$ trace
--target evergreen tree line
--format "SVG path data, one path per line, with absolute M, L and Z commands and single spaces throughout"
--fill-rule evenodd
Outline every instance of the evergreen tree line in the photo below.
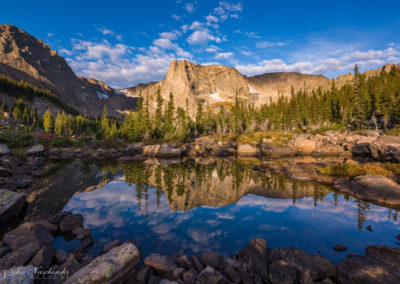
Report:
M 142 97 L 138 100 L 137 109 L 128 113 L 123 120 L 110 118 L 105 107 L 102 119 L 93 119 L 78 115 L 72 115 L 64 111 L 59 111 L 55 115 L 48 109 L 41 118 L 37 112 L 30 110 L 20 98 L 12 110 L 13 117 L 31 128 L 40 127 L 47 133 L 54 133 L 61 136 L 95 134 L 99 137 L 114 138 L 122 138 L 128 141 L 177 141 L 188 142 L 199 136 L 214 134 L 221 136 L 270 130 L 303 131 L 326 126 L 340 126 L 353 130 L 371 128 L 389 129 L 400 123 L 400 68 L 395 66 L 391 70 L 369 78 L 359 72 L 355 65 L 355 80 L 338 89 L 333 82 L 329 90 L 319 88 L 313 91 L 301 90 L 294 92 L 292 87 L 292 94 L 290 98 L 282 96 L 266 105 L 256 108 L 237 99 L 231 106 L 221 106 L 217 112 L 199 103 L 194 117 L 189 116 L 188 103 L 185 108 L 175 108 L 173 93 L 169 94 L 169 100 L 165 102 L 158 89 L 156 109 L 151 113 L 149 109 L 149 101 L 147 97 Z M 4 112 L 6 108 L 3 102 L 0 109 L 0 113 Z
M 50 102 L 59 108 L 65 111 L 70 114 L 74 115 L 78 115 L 80 113 L 68 105 L 59 98 L 53 94 L 50 90 L 37 87 L 27 82 L 21 80 L 19 81 L 14 80 L 9 77 L 4 75 L 0 75 L 0 90 L 11 96 L 18 98 L 24 98 L 22 99 L 32 100 L 37 97 L 42 98 Z

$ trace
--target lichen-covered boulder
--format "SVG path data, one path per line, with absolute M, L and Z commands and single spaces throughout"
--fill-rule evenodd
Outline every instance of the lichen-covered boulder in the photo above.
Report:
M 26 195 L 23 193 L 16 192 L 5 189 L 0 189 L 0 224 L 3 224 L 11 220 L 19 215 L 27 203 L 26 200 Z
M 82 268 L 71 276 L 64 284 L 68 284 L 87 283 L 85 284 L 94 283 L 121 283 L 132 269 L 140 262 L 141 254 L 138 247 L 134 244 L 130 242 L 126 242 L 120 246 L 114 248 L 105 254 L 97 257 L 90 263 Z
M 12 230 L 5 234 L 2 240 L 2 242 L 6 244 L 14 250 L 16 250 L 22 247 L 27 244 L 32 244 L 36 245 L 40 248 L 44 246 L 48 246 L 52 244 L 53 240 L 53 237 L 49 230 L 43 226 L 32 222 L 27 222 Z

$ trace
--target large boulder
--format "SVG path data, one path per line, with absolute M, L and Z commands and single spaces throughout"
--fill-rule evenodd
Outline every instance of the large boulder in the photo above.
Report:
M 0 283 L 11 284 L 32 284 L 35 282 L 34 277 L 37 271 L 37 267 L 31 266 L 33 265 L 29 265 L 27 266 L 23 266 L 13 267 L 13 272 L 15 272 L 14 274 L 10 275 L 6 273 L 1 273 L 0 276 Z
M 13 175 L 13 172 L 10 170 L 0 166 L 0 177 L 9 177 Z
M 266 156 L 270 158 L 277 158 L 284 157 L 295 156 L 296 155 L 296 151 L 294 149 L 287 147 L 271 145 L 266 144 L 262 144 L 260 148 L 261 148 L 261 152 L 263 156 Z
M 154 253 L 150 253 L 144 260 L 144 263 L 149 266 L 155 269 L 157 272 L 162 273 L 172 272 L 173 270 L 177 268 L 177 266 L 173 259 L 167 256 L 159 254 Z
M 239 254 L 239 259 L 248 264 L 250 267 L 251 272 L 258 274 L 262 277 L 265 282 L 268 282 L 268 266 L 269 254 L 270 250 L 267 246 L 265 239 L 257 238 L 250 241 L 248 245 L 241 250 Z
M 339 187 L 342 192 L 349 193 L 357 198 L 376 202 L 391 205 L 400 205 L 400 185 L 392 180 L 383 176 L 375 175 L 361 175 L 356 177 L 352 180 L 343 182 Z
M 84 217 L 80 214 L 72 214 L 64 217 L 62 221 L 60 222 L 59 227 L 59 228 L 61 232 L 65 232 L 72 231 L 77 228 L 82 227 Z
M 370 156 L 371 154 L 370 144 L 375 140 L 376 140 L 376 137 L 372 136 L 361 136 L 359 140 L 356 143 L 351 149 L 353 155 L 364 156 Z
M 211 154 L 215 156 L 224 157 L 234 155 L 236 154 L 236 148 L 234 144 L 229 142 L 227 143 L 220 143 L 213 145 L 211 150 Z
M 183 154 L 183 150 L 180 148 L 175 148 L 165 143 L 161 145 L 157 153 L 156 152 L 156 157 L 161 158 L 175 158 L 179 157 Z
M 15 229 L 5 234 L 2 240 L 2 242 L 8 245 L 11 249 L 16 250 L 22 247 L 27 244 L 35 245 L 39 248 L 51 245 L 53 241 L 53 237 L 47 228 L 38 224 L 32 222 L 28 222 L 21 225 Z
M 208 136 L 204 136 L 195 139 L 195 144 L 198 145 L 206 146 L 210 147 L 216 144 L 217 144 L 217 140 L 216 140 L 213 138 Z
M 370 147 L 371 155 L 376 159 L 382 161 L 400 162 L 400 137 L 398 136 L 382 136 L 371 142 Z
M 8 146 L 4 144 L 0 144 L 0 155 L 6 155 L 11 153 L 11 151 L 8 147 Z
M 271 251 L 269 255 L 270 264 L 270 278 L 276 280 L 272 283 L 289 283 L 283 281 L 285 278 L 287 281 L 287 276 L 290 275 L 291 281 L 290 283 L 305 283 L 307 279 L 317 282 L 321 281 L 326 278 L 333 278 L 336 274 L 336 268 L 327 258 L 316 255 L 310 255 L 303 251 L 292 248 L 278 248 Z M 276 273 L 280 271 L 285 272 L 280 275 Z M 279 276 L 284 277 L 279 281 Z
M 43 153 L 45 150 L 44 146 L 40 144 L 36 145 L 35 145 L 30 148 L 30 149 L 25 152 L 25 154 L 30 155 L 34 155 Z
M 26 265 L 35 255 L 39 250 L 40 248 L 37 244 L 27 242 L 29 243 L 24 244 L 13 251 L 0 258 L 0 269 L 3 270 L 11 268 L 11 267 L 20 266 Z
M 156 144 L 157 145 L 148 145 L 144 146 L 143 151 L 143 155 L 152 157 L 157 156 L 155 155 L 159 152 L 160 148 L 160 145 Z
M 122 283 L 129 272 L 140 262 L 141 254 L 138 247 L 134 244 L 130 242 L 127 242 L 122 245 L 114 248 L 105 254 L 97 257 L 90 263 L 82 268 L 74 274 L 65 282 L 66 284 L 89 283 Z
M 379 246 L 368 246 L 365 255 L 359 259 L 347 259 L 342 261 L 337 265 L 338 269 L 337 278 L 340 283 L 393 283 L 399 283 L 400 275 L 400 249 L 396 248 Z
M 310 140 L 302 137 L 297 137 L 299 138 L 296 138 L 293 145 L 293 149 L 302 154 L 306 155 L 310 154 L 316 149 L 317 143 L 318 142 Z
M 136 142 L 138 143 L 129 144 L 125 149 L 126 152 L 132 155 L 141 154 L 143 153 L 143 149 L 145 145 L 143 142 Z
M 246 157 L 256 157 L 261 155 L 261 152 L 259 148 L 257 147 L 252 146 L 248 144 L 243 144 L 245 145 L 239 145 L 237 152 L 239 156 Z
M 19 215 L 22 211 L 27 203 L 26 200 L 26 195 L 23 193 L 15 192 L 5 189 L 0 189 L 0 224 L 3 224 L 11 220 Z

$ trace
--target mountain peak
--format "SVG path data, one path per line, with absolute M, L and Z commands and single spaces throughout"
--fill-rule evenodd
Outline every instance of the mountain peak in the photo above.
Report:
M 22 80 L 42 88 L 46 88 L 50 90 L 67 104 L 77 109 L 86 115 L 91 116 L 101 115 L 104 105 L 108 103 L 106 97 L 110 99 L 116 96 L 120 97 L 110 87 L 105 88 L 105 84 L 88 80 L 77 77 L 63 57 L 58 56 L 57 52 L 53 50 L 41 40 L 38 40 L 33 36 L 19 28 L 12 25 L 0 25 L 0 74 L 4 74 L 15 80 Z M 120 115 L 110 107 L 110 114 L 115 116 Z

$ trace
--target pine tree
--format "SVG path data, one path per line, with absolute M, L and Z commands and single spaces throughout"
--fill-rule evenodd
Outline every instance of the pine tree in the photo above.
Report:
M 53 121 L 52 114 L 50 110 L 51 109 L 47 109 L 43 116 L 43 127 L 45 132 L 47 133 L 51 133 L 53 129 Z

